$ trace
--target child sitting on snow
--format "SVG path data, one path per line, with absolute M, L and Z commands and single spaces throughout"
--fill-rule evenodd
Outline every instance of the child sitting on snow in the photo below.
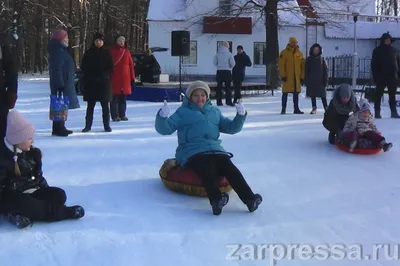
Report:
M 363 99 L 359 104 L 359 110 L 352 115 L 347 121 L 343 130 L 343 136 L 351 141 L 349 149 L 352 153 L 357 145 L 358 141 L 361 137 L 365 138 L 372 142 L 373 145 L 380 146 L 386 152 L 392 147 L 392 143 L 387 143 L 385 139 L 377 129 L 374 119 L 372 115 L 370 105 L 367 101 Z
M 84 216 L 84 209 L 80 206 L 75 206 L 69 207 L 65 206 L 66 198 L 66 192 L 61 188 L 49 186 L 42 172 L 42 155 L 41 150 L 32 146 L 33 139 L 35 132 L 35 127 L 18 112 L 13 110 L 8 114 L 6 136 L 0 145 L 0 214 L 8 215 L 9 219 L 16 227 L 21 229 L 30 225 L 35 221 L 59 221 L 69 219 L 78 219 Z

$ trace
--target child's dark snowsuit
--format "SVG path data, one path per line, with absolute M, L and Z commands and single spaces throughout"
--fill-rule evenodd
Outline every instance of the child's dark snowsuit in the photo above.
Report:
M 4 142 L 0 147 L 1 154 L 0 161 L 0 213 L 8 215 L 15 224 L 20 228 L 26 227 L 34 221 L 59 221 L 69 219 L 76 219 L 84 216 L 84 212 L 83 208 L 79 206 L 67 207 L 64 205 L 66 201 L 66 193 L 60 188 L 48 186 L 46 179 L 42 176 L 42 158 L 41 151 L 37 148 L 32 147 L 30 151 L 25 153 Z M 17 162 L 18 168 L 17 172 L 14 160 L 15 153 L 18 157 Z M 15 148 L 14 152 L 10 151 Z

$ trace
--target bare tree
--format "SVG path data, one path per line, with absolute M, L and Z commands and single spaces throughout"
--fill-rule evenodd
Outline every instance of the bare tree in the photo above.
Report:
M 55 29 L 66 29 L 69 34 L 71 51 L 78 67 L 84 52 L 92 42 L 92 34 L 97 31 L 106 33 L 107 47 L 113 44 L 115 35 L 122 34 L 126 36 L 128 47 L 134 51 L 146 49 L 147 41 L 147 24 L 146 19 L 149 0 L 32 0 L 0 0 L 0 31 L 8 34 L 10 40 L 13 46 L 13 52 L 20 70 L 25 73 L 29 71 L 42 72 L 47 69 L 47 43 Z
M 377 12 L 379 15 L 394 16 L 398 16 L 399 12 L 399 0 L 378 0 L 377 3 Z

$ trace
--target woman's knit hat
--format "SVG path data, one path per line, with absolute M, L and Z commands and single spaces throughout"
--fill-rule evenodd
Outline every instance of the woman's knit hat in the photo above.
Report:
M 53 39 L 60 41 L 61 41 L 66 37 L 68 36 L 67 32 L 63 30 L 59 29 L 60 30 L 57 30 L 53 33 L 52 38 Z
M 363 99 L 361 99 L 359 103 L 359 111 L 360 113 L 366 111 L 372 112 L 371 111 L 371 107 L 367 100 Z
M 6 140 L 12 145 L 16 145 L 33 138 L 35 134 L 35 128 L 32 123 L 31 123 L 25 118 L 17 111 L 15 110 L 11 110 L 8 115 L 7 119 Z
M 198 80 L 189 84 L 189 85 L 186 91 L 186 96 L 190 99 L 191 97 L 193 92 L 197 89 L 201 89 L 205 91 L 208 99 L 210 97 L 211 92 L 209 87 L 207 83 L 206 83 L 202 81 Z
M 345 84 L 341 84 L 337 89 L 338 92 L 340 97 L 345 98 L 343 97 L 350 98 L 352 95 L 352 88 L 349 84 L 343 83 Z
M 93 41 L 99 40 L 103 40 L 104 42 L 104 34 L 100 33 L 101 32 L 96 32 L 93 36 Z

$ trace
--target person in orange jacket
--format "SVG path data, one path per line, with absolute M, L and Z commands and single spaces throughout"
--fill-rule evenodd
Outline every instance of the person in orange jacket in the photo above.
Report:
M 299 48 L 297 39 L 295 37 L 291 37 L 285 49 L 281 51 L 278 64 L 280 76 L 283 83 L 282 92 L 282 107 L 281 114 L 286 114 L 286 109 L 287 103 L 288 93 L 293 93 L 294 113 L 297 114 L 305 114 L 299 108 L 299 94 L 301 91 L 301 86 L 304 81 L 305 73 L 305 60 L 303 55 Z

